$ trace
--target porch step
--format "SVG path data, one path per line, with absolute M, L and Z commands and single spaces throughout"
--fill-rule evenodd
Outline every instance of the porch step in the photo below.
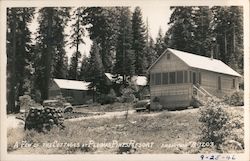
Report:
M 216 97 L 211 94 L 206 90 L 202 87 L 200 86 L 193 85 L 193 97 L 194 101 L 196 101 L 201 105 L 205 105 L 209 99 L 216 99 L 217 101 L 217 97 Z

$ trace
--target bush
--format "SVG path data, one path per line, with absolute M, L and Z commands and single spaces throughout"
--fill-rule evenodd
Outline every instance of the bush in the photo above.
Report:
M 103 105 L 104 104 L 111 104 L 115 102 L 116 100 L 116 95 L 113 89 L 111 89 L 109 93 L 110 94 L 102 94 L 97 98 L 97 102 Z
M 192 99 L 190 105 L 194 108 L 198 108 L 203 105 L 201 103 L 196 97 L 192 96 Z
M 235 92 L 231 95 L 230 100 L 230 105 L 239 106 L 243 106 L 244 104 L 244 92 L 242 91 L 238 91 L 240 92 Z
M 244 92 L 242 91 L 236 91 L 238 92 L 234 92 L 232 95 L 228 96 L 227 95 L 223 97 L 223 101 L 228 104 L 234 106 L 243 106 L 244 104 Z
M 29 95 L 24 95 L 19 97 L 19 102 L 20 110 L 25 110 L 26 113 L 30 108 L 31 107 L 37 106 L 41 106 L 40 104 L 35 102 Z
M 121 94 L 122 92 L 121 100 L 122 98 L 122 102 L 133 102 L 137 99 L 136 98 L 134 94 L 134 90 L 132 88 L 128 87 L 123 89 L 122 88 Z
M 229 113 L 229 120 L 226 125 L 226 129 L 230 130 L 231 132 L 229 136 L 228 135 L 227 139 L 229 142 L 231 141 L 236 142 L 241 146 L 239 147 L 244 148 L 244 120 L 243 115 L 240 114 L 234 111 L 234 112 Z
M 225 106 L 226 105 L 220 102 L 217 102 L 213 100 L 209 100 L 208 104 L 205 106 L 200 108 L 200 116 L 199 120 L 201 123 L 201 129 L 202 135 L 200 139 L 201 142 L 213 142 L 217 150 L 218 149 L 219 150 L 221 145 L 225 142 L 226 138 L 230 133 L 230 130 L 226 128 L 226 125 L 229 119 L 228 113 L 224 110 Z

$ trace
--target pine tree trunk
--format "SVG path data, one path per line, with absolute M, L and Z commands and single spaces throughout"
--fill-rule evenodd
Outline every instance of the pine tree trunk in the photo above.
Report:
M 11 53 L 10 56 L 10 60 L 9 64 L 10 70 L 10 83 L 8 88 L 10 88 L 9 91 L 8 99 L 7 112 L 9 113 L 18 112 L 19 109 L 17 108 L 15 104 L 16 100 L 16 69 L 15 71 L 16 65 L 16 31 L 16 11 L 13 7 L 12 11 L 13 17 L 13 24 L 11 25 L 12 43 L 11 47 L 12 47 Z
M 48 36 L 47 51 L 46 55 L 45 72 L 45 85 L 43 95 L 42 97 L 43 99 L 44 100 L 49 98 L 49 90 L 51 77 L 51 73 L 52 59 L 53 58 L 52 53 L 52 33 L 53 17 L 53 8 L 49 8 L 48 11 L 49 12 L 48 15 L 49 15 L 48 20 Z
M 77 71 L 78 63 L 78 59 L 79 45 L 80 30 L 80 26 L 79 22 L 80 24 L 79 17 L 79 13 L 78 13 L 77 28 L 77 35 L 76 50 L 76 55 L 75 60 L 76 58 L 75 62 L 76 60 L 75 69 L 75 78 L 77 81 L 78 77 Z

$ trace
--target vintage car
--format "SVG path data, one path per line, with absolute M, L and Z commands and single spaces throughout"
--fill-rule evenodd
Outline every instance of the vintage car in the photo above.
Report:
M 146 95 L 148 96 L 145 96 L 143 100 L 139 100 L 139 101 L 135 103 L 134 108 L 136 111 L 137 112 L 141 112 L 146 111 L 150 112 L 151 108 L 150 110 L 150 96 Z

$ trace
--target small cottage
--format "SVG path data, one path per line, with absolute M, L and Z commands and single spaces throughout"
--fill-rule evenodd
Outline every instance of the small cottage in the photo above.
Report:
M 88 102 L 92 100 L 92 93 L 89 89 L 88 87 L 90 83 L 88 82 L 71 80 L 61 79 L 53 79 L 53 80 L 49 89 L 49 99 L 52 99 L 58 96 L 62 96 L 68 100 L 70 100 L 70 103 L 74 105 L 86 104 Z
M 221 61 L 216 59 L 210 58 L 189 53 L 168 48 L 163 53 L 150 67 L 148 71 L 150 75 L 150 87 L 151 103 L 154 107 L 154 101 L 158 101 L 164 108 L 189 107 L 194 95 L 215 96 L 221 98 L 225 95 L 229 95 L 234 92 L 239 90 L 239 78 L 242 76 L 232 69 L 227 65 Z
M 131 77 L 130 80 L 131 81 L 128 81 L 128 77 L 127 79 L 126 77 L 127 81 L 128 82 L 130 82 L 137 86 L 146 86 L 147 84 L 147 77 L 145 76 L 141 76 L 135 75 Z M 111 82 L 115 83 L 120 84 L 122 83 L 123 78 L 122 76 L 118 76 L 118 77 L 110 73 L 105 73 L 105 75 L 108 80 L 108 82 L 110 82 L 109 84 L 113 84 Z

